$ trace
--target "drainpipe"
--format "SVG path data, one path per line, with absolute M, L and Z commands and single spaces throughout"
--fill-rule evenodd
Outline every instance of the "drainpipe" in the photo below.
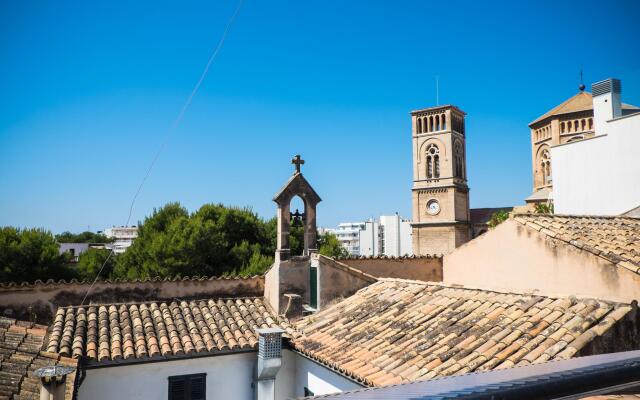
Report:
M 264 328 L 255 330 L 259 337 L 259 342 L 258 359 L 255 378 L 255 394 L 254 398 L 257 400 L 275 400 L 275 378 L 282 364 L 282 357 L 281 355 L 283 330 L 279 328 Z
M 66 375 L 67 375 L 75 371 L 75 368 L 63 366 L 49 366 L 40 368 L 33 372 L 35 376 L 40 378 L 40 400 L 64 400 L 65 396 L 65 387 Z

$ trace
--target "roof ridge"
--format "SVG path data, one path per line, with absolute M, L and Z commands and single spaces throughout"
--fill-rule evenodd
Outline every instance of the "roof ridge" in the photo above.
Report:
M 259 278 L 263 275 L 242 276 L 238 275 L 232 276 L 203 276 L 193 275 L 195 276 L 173 277 L 160 277 L 160 276 L 141 278 L 129 279 L 123 279 L 119 278 L 111 279 L 99 280 L 95 283 L 121 284 L 140 283 L 167 282 L 190 281 L 236 280 L 246 280 Z M 43 286 L 82 284 L 90 284 L 93 282 L 87 279 L 79 280 L 74 278 L 69 280 L 62 279 L 56 280 L 52 279 L 42 280 L 38 279 L 32 282 L 23 281 L 21 282 L 0 282 L 0 290 L 7 289 Z
M 426 286 L 438 286 L 443 288 L 458 289 L 470 291 L 484 292 L 488 292 L 509 295 L 537 297 L 542 297 L 555 300 L 560 299 L 566 299 L 573 298 L 583 300 L 591 300 L 616 305 L 627 305 L 630 303 L 580 295 L 570 294 L 559 294 L 547 295 L 540 293 L 535 293 L 539 290 L 530 290 L 516 291 L 512 289 L 502 289 L 479 287 L 471 287 L 456 283 L 437 282 L 413 280 L 398 278 L 378 278 L 379 282 L 371 285 L 369 287 L 377 284 L 381 282 L 393 282 L 419 284 Z M 363 288 L 365 291 L 368 287 Z
M 190 298 L 184 299 L 178 298 L 141 301 L 103 303 L 91 303 L 83 305 L 71 305 L 58 307 L 61 309 L 73 309 L 93 307 L 106 306 L 131 305 L 139 305 L 157 303 L 188 302 L 194 302 L 208 300 L 213 300 L 217 301 L 220 300 L 224 301 L 231 300 L 252 300 L 259 299 L 264 300 L 265 296 L 244 296 L 240 297 L 214 297 Z
M 520 212 L 511 214 L 514 216 L 539 217 L 548 217 L 581 218 L 604 219 L 627 219 L 640 220 L 640 218 L 636 217 L 621 215 L 605 215 L 583 214 L 560 214 L 556 213 L 552 214 L 548 213 L 531 213 Z

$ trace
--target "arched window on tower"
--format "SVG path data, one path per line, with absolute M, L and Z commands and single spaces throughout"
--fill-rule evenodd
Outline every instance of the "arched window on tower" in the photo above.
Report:
M 540 159 L 540 166 L 543 180 L 542 181 L 542 185 L 547 185 L 552 183 L 551 167 L 551 161 L 549 152 L 548 148 L 542 151 Z
M 428 132 L 432 132 L 433 130 L 433 116 L 429 116 Z
M 447 129 L 446 126 L 446 116 L 444 113 L 442 116 L 442 122 L 441 126 L 442 130 L 446 130 Z
M 435 144 L 431 144 L 427 147 L 426 152 L 427 174 L 428 179 L 436 178 L 440 177 L 439 152 L 438 148 Z
M 565 133 L 565 124 L 566 123 L 562 122 L 560 124 L 560 131 L 561 133 Z
M 417 133 L 422 133 L 422 118 L 417 118 L 416 134 Z
M 436 126 L 435 130 L 438 131 L 440 131 L 440 117 L 441 116 L 437 115 L 435 117 L 436 122 Z
M 465 172 L 464 169 L 464 154 L 463 147 L 460 141 L 456 141 L 454 148 L 454 176 L 464 179 Z

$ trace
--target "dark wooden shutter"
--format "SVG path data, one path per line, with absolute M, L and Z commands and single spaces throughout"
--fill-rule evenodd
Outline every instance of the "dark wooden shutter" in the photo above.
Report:
M 192 376 L 190 382 L 190 391 L 189 389 L 190 395 L 189 400 L 206 400 L 206 393 L 205 389 L 206 385 L 206 379 L 204 375 L 199 375 L 197 376 Z
M 196 374 L 192 375 L 188 375 L 169 377 L 169 400 L 206 400 L 206 374 Z
M 183 376 L 181 377 L 173 377 L 169 378 L 169 400 L 187 400 L 186 392 L 187 378 Z

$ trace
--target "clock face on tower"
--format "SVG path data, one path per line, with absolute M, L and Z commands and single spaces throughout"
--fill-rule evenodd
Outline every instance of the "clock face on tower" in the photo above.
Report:
M 440 205 L 438 201 L 434 199 L 432 199 L 427 202 L 427 213 L 431 215 L 435 215 L 439 213 L 440 211 Z

